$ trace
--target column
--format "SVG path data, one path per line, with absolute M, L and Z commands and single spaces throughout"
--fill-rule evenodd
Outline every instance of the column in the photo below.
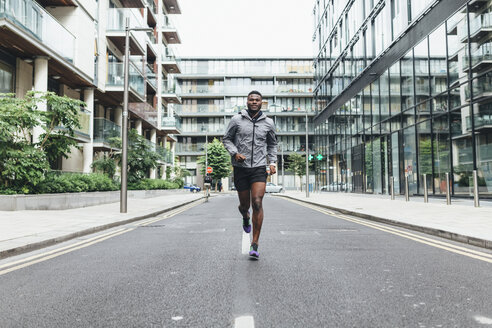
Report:
M 40 56 L 35 58 L 34 63 L 34 91 L 41 92 L 46 92 L 48 89 L 48 63 L 49 57 Z M 40 126 L 36 126 L 33 130 L 33 142 L 36 143 L 41 141 L 40 136 L 45 130 Z M 38 110 L 47 111 L 47 106 L 46 102 L 42 101 L 37 104 Z
M 121 129 L 122 123 L 122 107 L 118 107 L 116 108 L 115 109 L 115 124 L 119 126 Z
M 143 134 L 142 121 L 141 119 L 137 119 L 135 122 L 135 128 L 140 136 L 141 135 Z
M 150 132 L 150 140 L 153 144 L 157 146 L 157 130 L 155 129 L 151 129 Z M 157 177 L 157 170 L 156 168 L 152 168 L 151 170 L 150 168 L 150 178 L 152 179 L 156 179 Z
M 90 123 L 89 134 L 90 138 L 89 142 L 83 144 L 83 173 L 88 173 L 92 172 L 91 165 L 93 162 L 93 147 L 94 125 L 94 89 L 89 88 L 84 90 L 84 101 L 87 105 L 86 109 L 90 114 Z

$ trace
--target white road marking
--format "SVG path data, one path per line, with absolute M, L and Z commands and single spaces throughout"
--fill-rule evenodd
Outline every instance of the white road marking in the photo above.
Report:
M 178 321 L 183 319 L 183 317 L 181 316 L 176 316 L 171 318 L 173 319 L 171 320 Z
M 242 316 L 237 318 L 236 317 L 234 327 L 237 328 L 254 328 L 254 320 L 253 316 Z
M 250 243 L 250 234 L 248 234 L 243 231 L 242 236 L 242 254 L 246 255 L 247 254 L 249 253 Z
M 478 323 L 486 325 L 492 325 L 492 318 L 490 318 L 482 316 L 474 316 L 474 318 Z

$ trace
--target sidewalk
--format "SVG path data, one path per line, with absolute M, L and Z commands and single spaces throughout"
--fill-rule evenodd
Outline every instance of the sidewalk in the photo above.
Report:
M 27 251 L 48 246 L 77 237 L 149 217 L 155 216 L 175 208 L 197 200 L 203 197 L 202 193 L 193 193 L 182 191 L 174 191 L 164 196 L 142 199 L 128 198 L 127 213 L 121 214 L 119 202 L 107 204 L 67 210 L 57 210 L 0 211 L 0 259 Z
M 412 197 L 408 203 L 403 197 L 397 197 L 394 201 L 387 195 L 369 195 L 331 192 L 311 193 L 307 199 L 305 192 L 288 191 L 284 194 L 277 194 L 278 197 L 285 197 L 321 206 L 347 214 L 367 219 L 391 224 L 426 233 L 486 248 L 492 249 L 492 202 L 482 201 L 479 208 L 475 208 L 472 200 L 453 200 L 452 205 L 447 205 L 445 199 L 429 198 L 429 203 L 424 203 L 422 197 Z

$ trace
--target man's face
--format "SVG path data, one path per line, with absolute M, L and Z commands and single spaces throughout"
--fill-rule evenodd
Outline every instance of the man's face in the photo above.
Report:
M 248 96 L 247 101 L 247 106 L 249 110 L 256 111 L 261 109 L 262 101 L 262 97 L 256 94 L 252 94 Z

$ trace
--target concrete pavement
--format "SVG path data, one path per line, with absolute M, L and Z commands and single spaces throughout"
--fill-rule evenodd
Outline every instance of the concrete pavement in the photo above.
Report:
M 144 199 L 128 198 L 127 213 L 120 213 L 120 202 L 66 210 L 48 210 L 0 211 L 0 258 L 3 258 L 39 248 L 48 246 L 77 237 L 154 216 L 197 200 L 203 197 L 202 193 L 193 193 L 183 190 L 174 190 L 163 196 Z
M 422 197 L 412 197 L 408 203 L 401 195 L 392 201 L 388 195 L 373 195 L 331 192 L 310 193 L 308 199 L 305 192 L 288 191 L 284 194 L 277 194 L 277 196 L 298 200 L 363 218 L 391 224 L 434 235 L 486 248 L 492 249 L 492 202 L 482 201 L 479 208 L 474 207 L 473 200 L 461 199 L 453 199 L 452 205 L 447 205 L 445 199 L 437 198 L 430 198 L 428 203 L 424 203 Z

